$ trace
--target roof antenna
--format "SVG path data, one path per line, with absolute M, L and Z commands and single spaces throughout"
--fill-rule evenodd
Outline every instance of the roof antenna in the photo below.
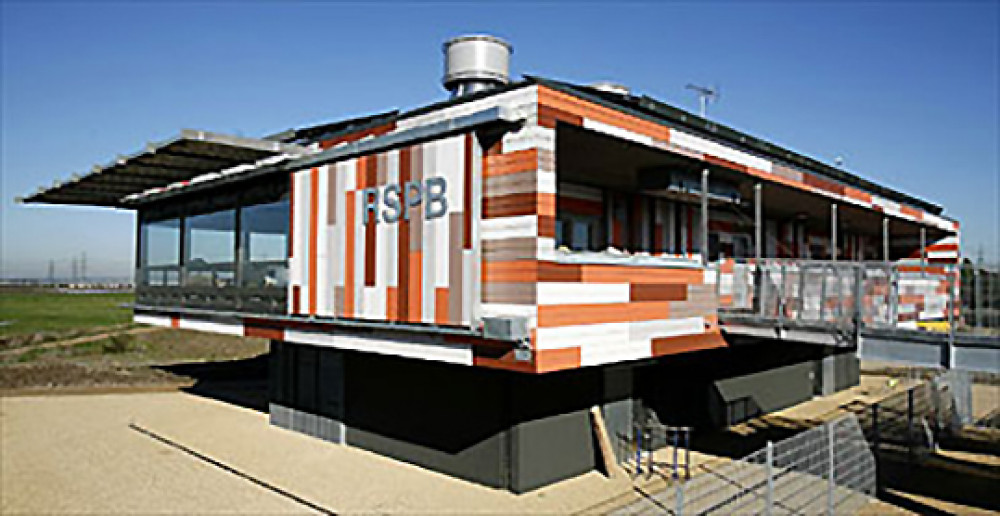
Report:
M 700 115 L 702 118 L 706 118 L 708 104 L 719 99 L 719 91 L 718 87 L 708 87 L 692 84 L 688 84 L 685 89 L 693 90 L 698 94 L 700 103 Z

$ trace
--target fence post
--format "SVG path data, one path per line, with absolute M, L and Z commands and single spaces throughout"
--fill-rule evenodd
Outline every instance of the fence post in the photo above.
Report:
M 773 461 L 773 443 L 769 440 L 766 445 L 766 470 L 767 482 L 766 501 L 765 514 L 769 516 L 773 513 L 774 497 Z
M 826 293 L 827 277 L 826 275 L 828 267 L 824 265 L 821 270 L 822 270 L 820 290 L 819 301 L 819 308 L 818 321 L 821 322 L 824 320 L 825 314 L 825 301 Z
M 872 429 L 873 433 L 872 440 L 872 449 L 874 458 L 875 466 L 876 493 L 881 493 L 881 486 L 879 477 L 880 465 L 880 441 L 878 415 L 878 403 L 874 403 L 872 406 Z
M 835 442 L 834 423 L 832 422 L 826 425 L 828 429 L 828 483 L 828 493 L 827 514 L 831 516 L 834 514 L 835 503 L 835 452 L 834 450 Z
M 679 516 L 683 514 L 684 500 L 684 482 L 675 482 L 675 506 L 674 511 L 675 515 Z
M 762 318 L 766 316 L 766 283 L 764 266 L 762 261 L 758 261 L 756 264 L 757 278 L 758 282 L 757 287 L 757 292 L 759 313 Z
M 890 284 L 890 309 L 891 327 L 898 327 L 898 312 L 899 290 L 899 286 L 898 269 L 894 266 L 891 265 Z
M 684 466 L 685 464 L 685 479 L 690 479 L 690 427 L 685 427 L 684 437 L 685 455 Z
M 914 408 L 914 389 L 910 388 L 907 392 L 907 443 L 908 449 L 912 454 L 913 448 L 913 444 L 912 440 L 913 434 Z
M 983 299 L 982 292 L 979 266 L 981 265 L 981 262 L 973 266 L 973 278 L 974 314 L 974 323 L 977 329 L 985 327 L 982 317 L 983 316 L 982 299 Z
M 787 276 L 787 268 L 785 263 L 782 263 L 780 269 L 781 283 L 780 292 L 778 300 L 778 308 L 779 312 L 778 316 L 779 324 L 783 323 L 786 317 L 786 310 L 787 296 L 786 292 Z
M 946 272 L 948 279 L 948 294 L 949 294 L 947 307 L 948 311 L 949 332 L 948 337 L 948 363 L 947 367 L 950 369 L 955 367 L 955 334 L 956 286 L 956 277 L 960 277 L 960 265 L 955 265 L 954 274 L 949 274 L 946 268 Z
M 642 429 L 641 425 L 636 424 L 636 468 L 635 473 L 637 478 L 642 472 L 641 462 L 642 456 L 641 454 L 642 450 Z
M 679 433 L 679 429 L 672 429 L 673 460 L 673 478 L 675 479 L 679 478 L 678 457 Z
M 854 305 L 855 317 L 855 347 L 860 346 L 862 328 L 865 322 L 864 315 L 864 298 L 866 290 L 865 287 L 866 270 L 864 264 L 857 264 L 855 267 L 855 301 Z

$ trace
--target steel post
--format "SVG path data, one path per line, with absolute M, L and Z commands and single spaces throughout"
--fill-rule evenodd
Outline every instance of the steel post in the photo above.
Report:
M 861 331 L 865 323 L 864 312 L 865 281 L 866 271 L 864 264 L 855 264 L 855 292 L 854 307 L 855 329 L 855 347 L 860 346 L 861 338 Z
M 831 516 L 834 514 L 835 502 L 835 434 L 833 423 L 827 423 L 827 428 L 828 440 L 827 444 L 828 448 L 828 482 L 827 505 L 827 514 Z
M 818 321 L 823 322 L 825 315 L 825 303 L 827 279 L 827 272 L 828 266 L 824 265 L 821 270 L 823 271 L 820 276 L 820 280 L 821 284 L 820 287 L 819 304 Z
M 887 262 L 890 261 L 889 244 L 889 217 L 883 217 L 882 225 L 883 253 L 883 260 Z
M 830 239 L 831 247 L 831 260 L 836 262 L 838 251 L 838 204 L 831 204 L 831 235 Z
M 921 275 L 922 277 L 926 277 L 927 273 L 927 263 L 926 240 L 926 228 L 922 227 L 920 229 L 920 253 Z
M 955 368 L 955 321 L 956 295 L 956 279 L 960 273 L 959 265 L 956 264 L 953 270 L 946 270 L 948 281 L 948 302 L 947 306 L 948 314 L 947 318 L 949 327 L 948 332 L 948 368 Z
M 907 434 L 906 438 L 909 453 L 912 453 L 913 449 L 913 444 L 912 440 L 913 436 L 914 410 L 914 389 L 907 390 Z
M 672 429 L 673 460 L 673 478 L 679 478 L 678 467 L 678 455 L 679 433 L 679 429 Z
M 685 479 L 690 479 L 690 428 L 685 426 L 684 431 L 684 435 L 685 457 L 684 463 L 685 469 Z
M 890 277 L 890 292 L 889 296 L 890 312 L 890 322 L 893 327 L 898 326 L 898 313 L 899 291 L 898 269 L 896 267 L 892 267 Z
M 709 233 L 708 229 L 709 211 L 708 197 L 709 181 L 709 171 L 707 168 L 702 170 L 701 183 L 701 219 L 700 223 L 701 233 L 701 242 L 702 264 L 705 265 L 708 263 L 709 244 Z
M 762 194 L 762 183 L 757 182 L 754 187 L 754 194 L 755 216 L 754 220 L 755 230 L 755 258 L 758 263 L 762 259 L 763 251 L 763 217 Z
M 979 267 L 981 263 L 974 266 L 973 271 L 973 278 L 974 284 L 973 288 L 974 302 L 974 323 L 977 328 L 982 328 L 985 326 L 983 322 L 983 313 L 982 300 L 983 298 L 981 282 L 981 276 Z
M 674 514 L 678 516 L 683 515 L 684 499 L 684 482 L 676 482 L 675 485 L 675 501 Z
M 786 317 L 786 274 L 786 264 L 782 263 L 780 267 L 780 273 L 781 283 L 777 301 L 778 316 L 778 320 L 783 323 Z
M 635 473 L 637 477 L 642 473 L 641 461 L 642 459 L 641 453 L 642 447 L 642 429 L 640 425 L 636 425 L 636 468 Z
M 767 440 L 766 447 L 766 499 L 765 514 L 769 515 L 773 514 L 774 498 L 774 486 L 773 463 L 774 458 L 773 443 Z

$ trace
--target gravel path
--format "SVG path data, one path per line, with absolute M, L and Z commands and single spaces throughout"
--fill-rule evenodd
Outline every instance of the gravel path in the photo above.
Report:
M 573 513 L 632 489 L 628 478 L 608 479 L 595 472 L 522 495 L 476 485 L 358 449 L 335 445 L 268 425 L 265 413 L 182 392 L 102 395 L 0 397 L 0 424 L 2 431 L 0 457 L 0 513 L 224 513 L 256 514 L 311 513 L 314 506 L 340 513 L 504 513 Z M 130 424 L 145 429 L 177 447 L 131 428 Z M 264 486 L 274 487 L 309 503 L 304 504 Z

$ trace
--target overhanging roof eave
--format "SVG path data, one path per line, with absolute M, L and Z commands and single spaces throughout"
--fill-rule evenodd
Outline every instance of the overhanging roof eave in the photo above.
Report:
M 178 182 L 189 181 L 203 175 L 240 165 L 255 163 L 263 159 L 284 154 L 293 155 L 304 154 L 307 150 L 299 145 L 183 128 L 178 135 L 163 141 L 149 143 L 142 150 L 118 157 L 110 163 L 95 166 L 89 174 L 73 175 L 70 179 L 18 199 L 22 203 L 76 204 L 102 206 L 128 207 L 127 197 L 158 188 L 165 188 Z

